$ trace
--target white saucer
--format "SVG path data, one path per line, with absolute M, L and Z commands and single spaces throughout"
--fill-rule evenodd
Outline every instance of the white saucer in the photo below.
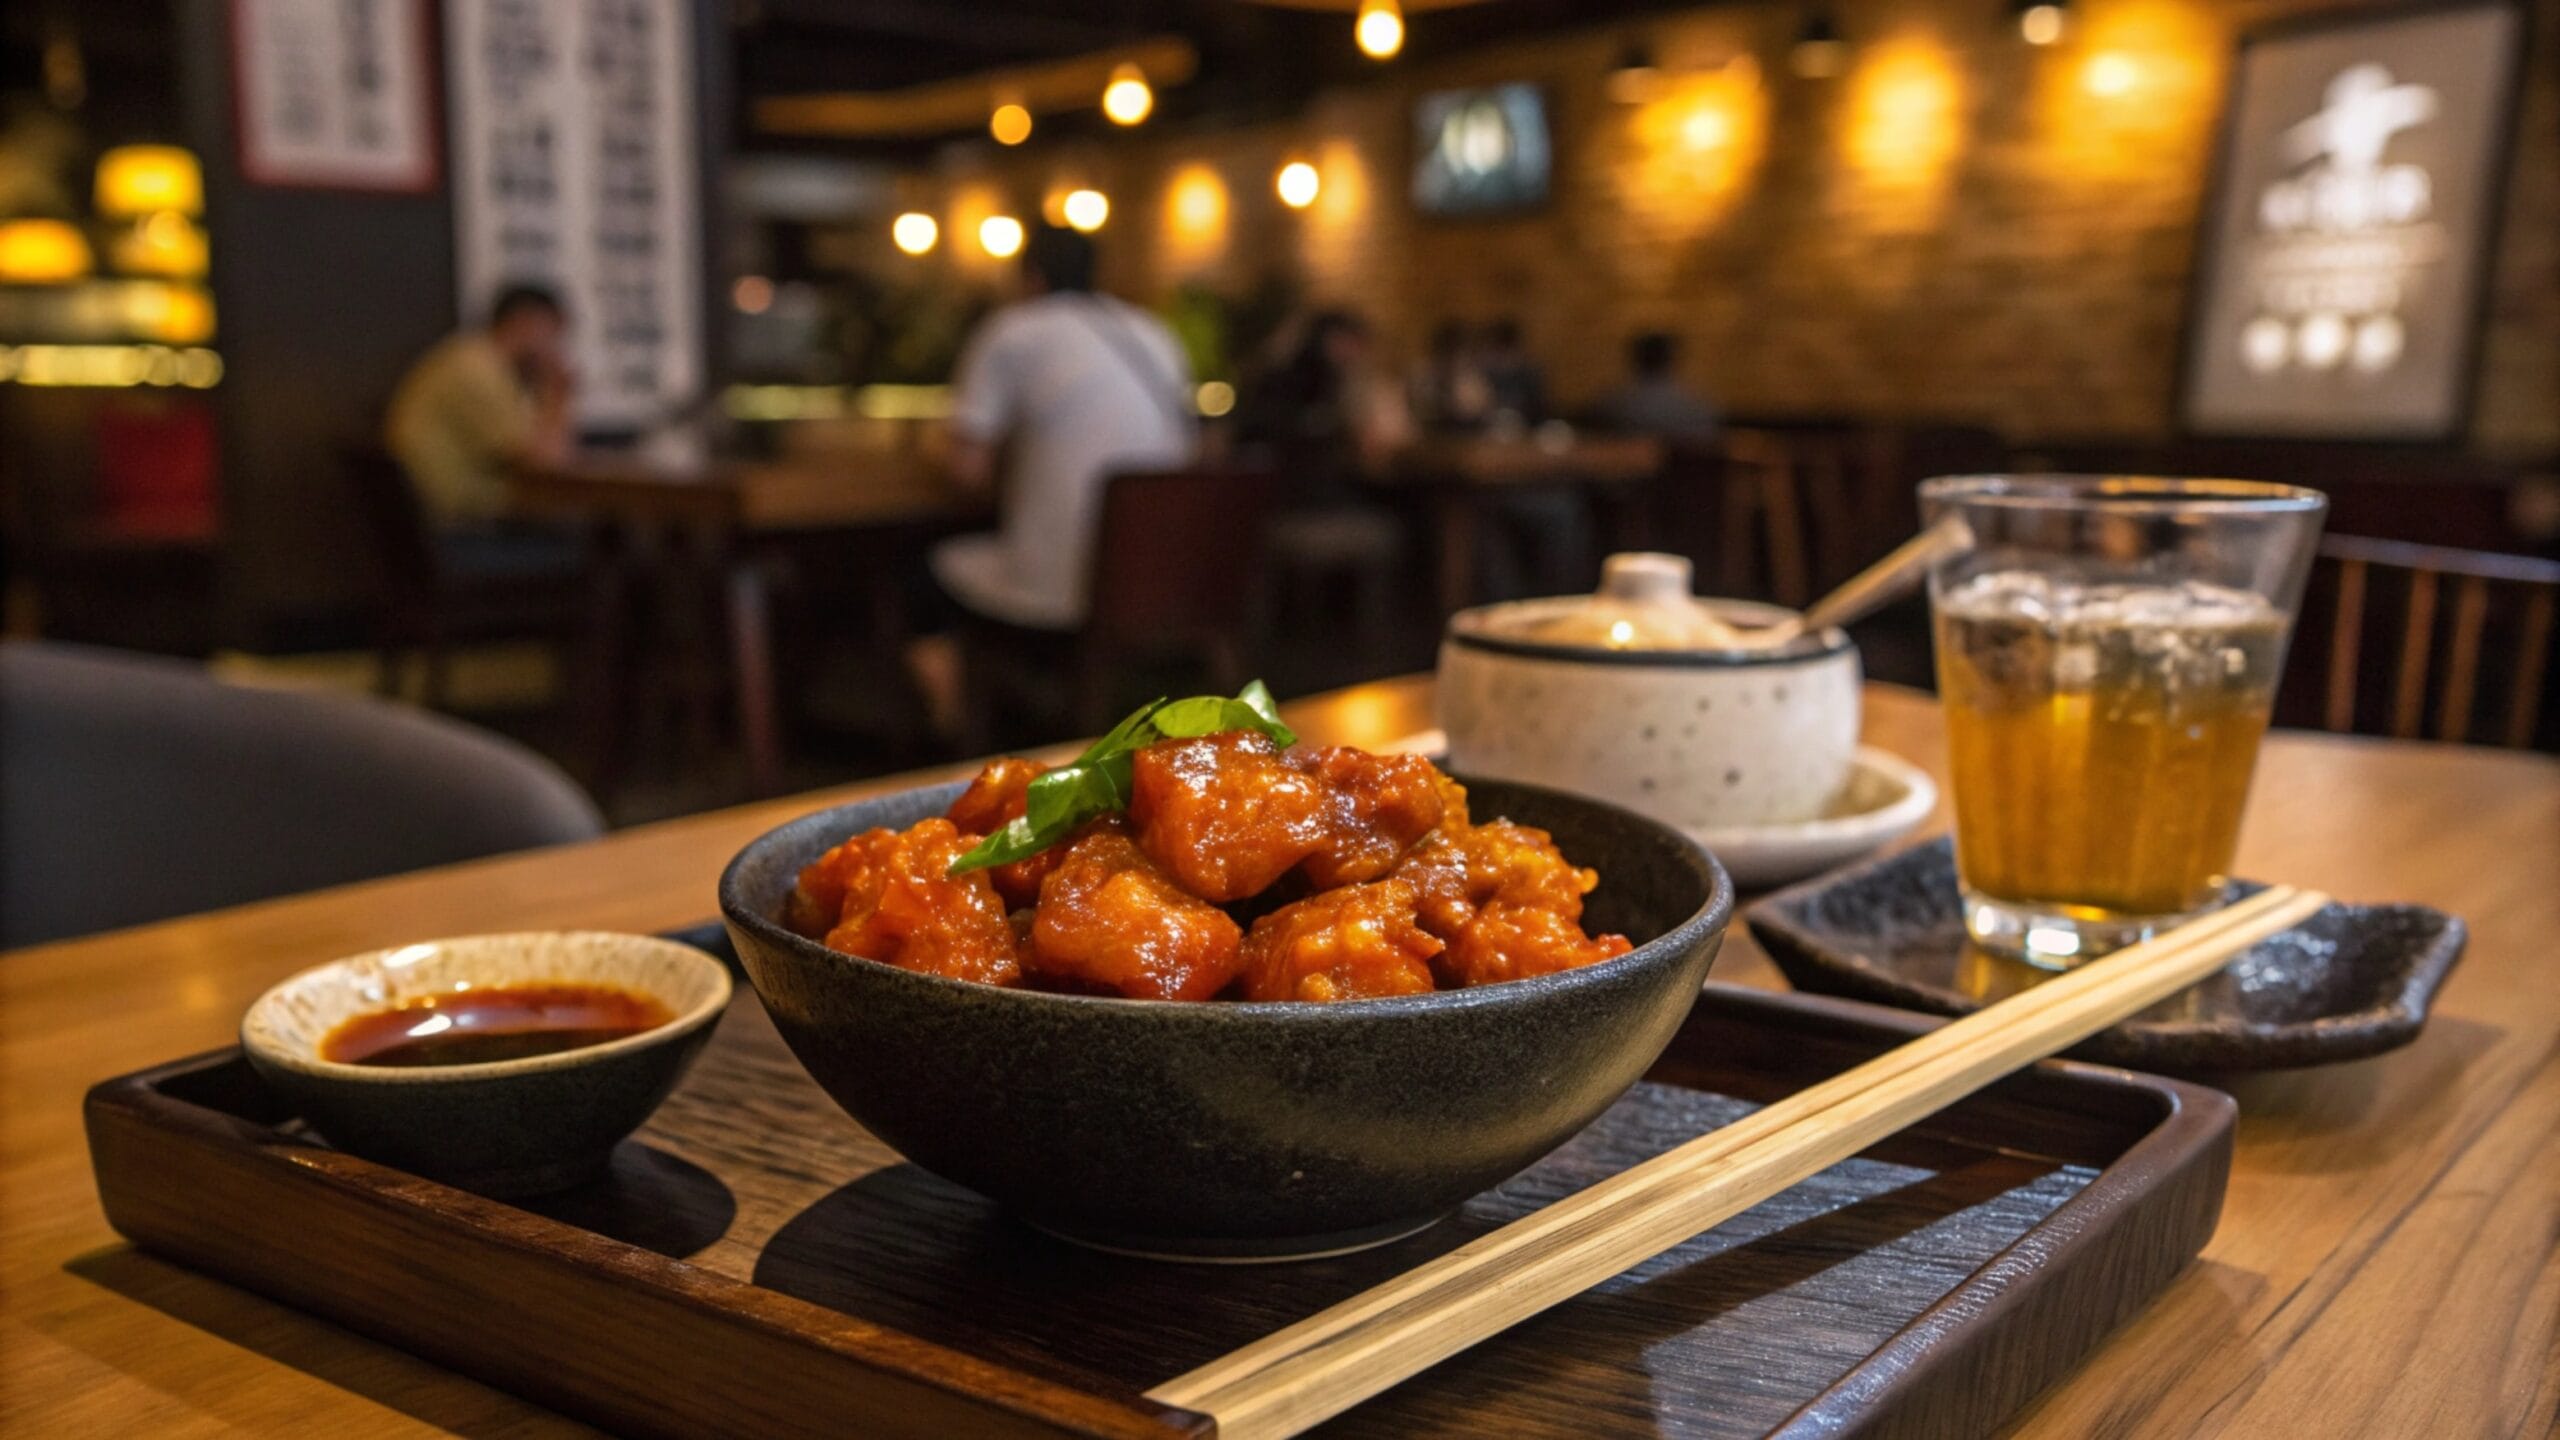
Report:
M 1720 860 L 1739 889 L 1770 889 L 1840 866 L 1909 833 L 1931 813 L 1938 796 L 1932 777 L 1914 764 L 1884 750 L 1861 745 L 1855 753 L 1851 774 L 1822 816 L 1799 822 L 1688 831 Z M 1383 753 L 1446 754 L 1446 733 L 1431 728 L 1376 747 Z
M 1801 822 L 1692 830 L 1688 832 L 1720 860 L 1739 889 L 1759 889 L 1781 885 L 1842 865 L 1907 834 L 1927 817 L 1936 804 L 1937 788 L 1928 774 L 1908 761 L 1878 748 L 1861 746 L 1855 754 L 1851 774 L 1822 816 Z

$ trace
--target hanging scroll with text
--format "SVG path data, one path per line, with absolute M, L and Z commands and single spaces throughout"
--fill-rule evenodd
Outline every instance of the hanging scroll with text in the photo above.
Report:
M 390 192 L 431 192 L 438 178 L 432 102 L 433 67 L 428 0 L 233 0 L 230 8 L 240 172 L 250 184 Z
M 570 311 L 577 422 L 586 429 L 644 429 L 693 402 L 702 384 L 701 321 L 693 21 L 689 0 L 446 0 L 459 299 L 466 321 L 483 314 L 495 293 L 509 283 L 536 282 L 556 289 Z
M 2453 437 L 2465 420 L 2508 142 L 2522 18 L 2510 5 L 2476 3 L 2306 22 L 2246 41 L 2238 57 L 2216 191 L 2207 212 L 2180 399 L 2181 420 L 2191 432 L 2251 436 L 2430 439 Z

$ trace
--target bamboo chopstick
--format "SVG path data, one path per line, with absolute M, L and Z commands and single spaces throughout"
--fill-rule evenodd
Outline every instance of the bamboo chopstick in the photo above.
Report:
M 2326 895 L 2279 885 L 1997 1003 L 1539 1210 L 1460 1248 L 1149 1391 L 1149 1399 L 1213 1415 L 1222 1440 L 1271 1440 L 1295 1434 L 1476 1343 L 1690 1238 L 2026 1064 L 2042 1059 L 2195 983 L 2259 941 L 2301 922 L 2329 902 Z

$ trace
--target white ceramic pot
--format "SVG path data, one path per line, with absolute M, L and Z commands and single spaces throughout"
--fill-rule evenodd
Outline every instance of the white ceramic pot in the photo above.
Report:
M 1713 644 L 1718 621 L 1748 629 L 1791 617 L 1780 606 L 1687 597 L 1688 563 L 1669 556 L 1616 556 L 1598 596 L 1518 602 L 1462 612 L 1451 623 L 1439 656 L 1438 707 L 1453 770 L 1607 798 L 1682 828 L 1711 829 L 1801 821 L 1820 815 L 1849 778 L 1858 739 L 1861 671 L 1854 643 L 1835 629 L 1775 649 Z

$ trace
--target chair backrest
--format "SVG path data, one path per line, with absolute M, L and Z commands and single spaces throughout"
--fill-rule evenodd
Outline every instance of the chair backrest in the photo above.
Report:
M 418 601 L 432 594 L 437 585 L 438 565 L 429 523 L 403 465 L 388 451 L 376 445 L 355 444 L 343 447 L 339 453 L 340 470 L 353 496 L 387 595 L 396 603 Z
M 1261 589 L 1263 540 L 1276 497 L 1276 480 L 1268 470 L 1190 470 L 1114 475 L 1106 488 L 1095 546 L 1086 638 L 1107 645 L 1133 645 L 1235 637 L 1244 630 Z
M 2536 745 L 2553 648 L 2555 608 L 2560 608 L 2560 561 L 2334 535 L 2323 542 L 2296 652 L 2296 674 L 2318 667 L 2319 714 L 2305 715 L 2313 687 L 2293 687 L 2289 719 L 2313 719 L 2326 730 L 2375 733 L 2463 742 L 2482 729 L 2498 743 L 2522 749 Z
M 555 766 L 512 742 L 433 715 L 366 699 L 223 685 L 196 666 L 80 647 L 25 642 L 0 645 L 0 947 L 21 945 L 511 850 L 591 838 L 603 828 L 592 802 Z

